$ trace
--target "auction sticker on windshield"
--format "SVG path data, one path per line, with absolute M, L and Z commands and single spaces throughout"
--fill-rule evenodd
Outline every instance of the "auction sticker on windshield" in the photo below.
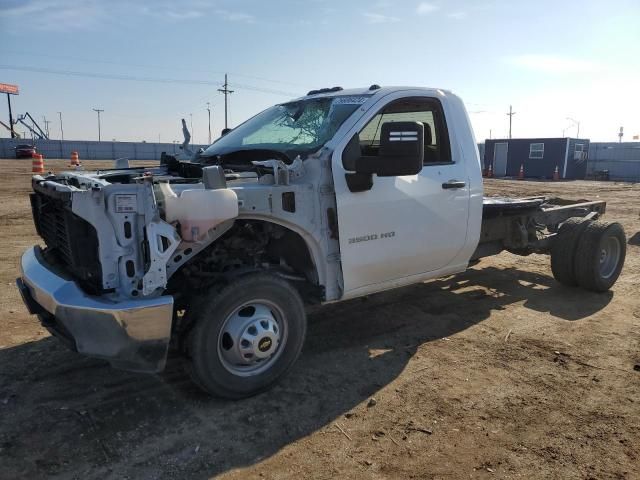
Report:
M 345 96 L 337 97 L 333 102 L 334 105 L 341 105 L 339 104 L 348 105 L 360 105 L 364 103 L 368 100 L 369 96 L 361 95 L 356 96 Z

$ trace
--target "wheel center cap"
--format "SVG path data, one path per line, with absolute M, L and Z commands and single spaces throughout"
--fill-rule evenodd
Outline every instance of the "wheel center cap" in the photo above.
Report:
M 273 342 L 271 338 L 265 336 L 265 337 L 261 338 L 258 343 L 258 349 L 259 351 L 264 353 L 268 352 L 271 347 L 273 344 Z

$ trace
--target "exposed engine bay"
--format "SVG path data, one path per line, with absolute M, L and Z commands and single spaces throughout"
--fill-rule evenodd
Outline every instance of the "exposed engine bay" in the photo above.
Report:
M 105 295 L 114 298 L 161 295 L 165 290 L 174 295 L 178 304 L 182 293 L 204 288 L 247 270 L 263 269 L 317 288 L 317 298 L 324 298 L 315 257 L 321 255 L 322 240 L 312 241 L 310 237 L 321 238 L 322 224 L 328 221 L 320 218 L 316 190 L 318 181 L 330 174 L 327 154 L 318 154 L 304 161 L 300 157 L 290 160 L 286 155 L 260 149 L 243 151 L 215 157 L 201 157 L 185 162 L 163 153 L 160 166 L 151 168 L 133 168 L 120 164 L 120 168 L 92 172 L 74 171 L 34 178 L 32 201 L 35 223 L 47 246 L 45 253 L 49 259 L 74 278 L 88 293 Z M 328 172 L 320 174 L 324 164 Z

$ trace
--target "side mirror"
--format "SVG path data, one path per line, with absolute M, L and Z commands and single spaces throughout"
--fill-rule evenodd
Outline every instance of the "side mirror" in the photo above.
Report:
M 361 156 L 355 160 L 355 173 L 374 174 L 381 176 L 415 175 L 422 170 L 424 157 L 424 126 L 421 122 L 387 122 L 382 125 L 381 132 L 379 154 L 375 156 Z

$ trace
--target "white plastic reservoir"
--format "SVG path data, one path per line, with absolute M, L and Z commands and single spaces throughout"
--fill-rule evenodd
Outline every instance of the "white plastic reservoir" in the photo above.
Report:
M 161 183 L 160 188 L 164 195 L 165 209 L 165 218 L 168 223 L 180 222 L 180 235 L 184 241 L 193 242 L 203 238 L 209 230 L 226 221 L 238 216 L 238 201 L 236 193 L 232 190 L 227 188 L 213 189 L 196 188 L 183 190 L 178 196 L 168 183 Z

